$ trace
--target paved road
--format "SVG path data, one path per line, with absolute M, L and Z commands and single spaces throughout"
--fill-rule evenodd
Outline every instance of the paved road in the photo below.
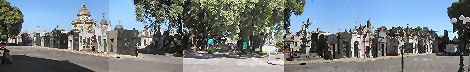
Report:
M 12 55 L 14 59 L 14 64 L 1 64 L 0 67 L 1 72 L 94 72 L 92 71 L 99 72 L 114 72 L 118 71 L 125 72 L 182 72 L 182 58 L 170 57 L 154 55 L 142 54 L 143 58 L 115 58 L 98 56 L 68 52 L 62 51 L 52 50 L 44 48 L 26 47 L 8 47 L 12 51 Z
M 47 49 L 45 48 L 21 47 L 10 48 L 15 61 L 14 64 L 0 64 L 0 72 L 90 72 L 94 71 L 99 72 L 113 72 L 117 71 L 126 72 L 197 72 L 270 72 L 283 72 L 281 71 L 290 72 L 397 72 L 401 71 L 401 60 L 400 58 L 361 62 L 347 62 L 325 63 L 301 65 L 272 65 L 267 63 L 267 62 L 276 60 L 277 56 L 271 56 L 267 58 L 249 58 L 245 59 L 229 58 L 218 58 L 200 59 L 188 58 L 168 57 L 164 56 L 143 54 L 141 58 L 133 59 L 135 58 L 113 58 L 82 54 Z M 458 66 L 459 56 L 437 56 L 433 54 L 428 55 L 409 57 L 405 58 L 405 72 L 454 72 L 458 70 Z M 467 55 L 464 65 L 468 65 L 469 64 Z M 280 55 L 279 58 L 283 58 Z
M 393 59 L 389 59 L 372 61 L 364 62 L 348 62 L 326 63 L 312 64 L 300 65 L 285 65 L 284 68 L 285 72 L 400 72 L 401 70 L 401 58 L 397 58 Z M 458 67 L 459 61 L 459 56 L 437 56 L 434 54 L 430 54 L 428 55 L 420 56 L 406 57 L 405 60 L 405 69 L 404 67 L 405 72 L 455 72 L 458 70 L 459 66 Z M 469 63 L 468 56 L 465 57 L 464 65 L 468 65 Z
M 284 70 L 282 58 L 284 58 L 283 57 L 282 53 L 281 55 L 273 55 L 268 57 L 260 58 L 256 58 L 256 57 L 240 59 L 241 58 L 212 58 L 204 59 L 188 58 L 184 58 L 183 61 L 184 67 L 183 65 L 184 72 L 283 72 Z M 268 62 L 272 63 L 277 65 L 268 64 Z M 280 59 L 275 59 L 278 58 Z

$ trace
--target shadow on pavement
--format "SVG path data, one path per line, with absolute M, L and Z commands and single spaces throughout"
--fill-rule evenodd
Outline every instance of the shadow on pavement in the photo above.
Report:
M 3 72 L 93 72 L 93 71 L 87 68 L 71 63 L 66 60 L 64 61 L 53 60 L 49 59 L 33 57 L 22 55 L 13 55 L 12 57 L 14 61 L 13 60 L 13 64 L 0 64 L 0 71 Z
M 164 53 L 158 53 L 154 48 L 150 48 L 154 46 L 153 45 L 152 43 L 151 45 L 147 46 L 146 47 L 141 49 L 137 49 L 138 53 L 147 54 L 152 54 L 157 55 L 155 54 L 164 55 Z
M 164 53 L 161 49 L 156 49 L 154 48 L 150 45 L 146 47 L 141 49 L 137 49 L 138 53 L 146 54 L 150 54 L 157 55 L 157 54 L 160 55 L 165 55 L 165 51 Z

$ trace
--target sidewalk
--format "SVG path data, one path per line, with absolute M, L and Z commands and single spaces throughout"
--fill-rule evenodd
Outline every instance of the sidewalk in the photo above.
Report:
M 270 55 L 265 59 L 267 59 L 267 63 L 273 65 L 284 65 L 285 61 L 284 60 L 284 54 L 281 53 L 277 54 L 279 53 L 275 53 Z
M 183 64 L 187 64 L 204 65 L 229 65 L 248 66 L 268 66 L 279 65 L 283 65 L 284 61 L 283 60 L 283 54 L 276 54 L 272 55 L 259 57 L 237 57 L 227 57 L 220 55 L 215 55 L 207 56 L 211 58 L 194 58 L 194 56 L 187 56 L 183 58 Z M 203 55 L 201 56 L 205 56 L 207 55 Z M 206 54 L 209 55 L 211 54 Z
M 284 65 L 284 54 L 281 53 L 281 54 L 274 53 L 265 55 L 259 55 L 255 54 L 251 55 L 246 55 L 240 56 L 236 54 L 224 53 L 216 53 L 212 54 L 195 54 L 197 55 L 191 54 L 187 54 L 184 56 L 183 57 L 185 61 L 185 64 L 212 64 L 215 62 L 216 64 L 220 64 L 216 62 L 223 61 L 222 65 L 228 64 L 245 65 L 254 65 L 252 64 L 238 64 L 241 63 L 245 63 L 245 61 L 255 61 L 253 62 L 248 62 L 251 63 L 255 63 L 255 65 Z M 235 62 L 230 62 L 230 61 L 234 61 Z
M 388 56 L 373 58 L 344 58 L 329 60 L 313 60 L 297 61 L 284 61 L 284 64 L 298 64 L 305 63 L 309 64 L 316 63 L 325 63 L 340 62 L 363 62 L 370 61 L 381 60 L 386 59 L 401 58 L 401 55 L 397 55 L 399 56 Z M 404 57 L 416 56 L 420 56 L 429 54 L 431 53 L 424 53 L 422 54 L 405 54 Z

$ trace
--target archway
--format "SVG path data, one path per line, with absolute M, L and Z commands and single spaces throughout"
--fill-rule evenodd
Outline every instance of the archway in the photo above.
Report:
M 358 54 L 359 50 L 358 52 L 358 46 L 359 44 L 356 40 L 354 43 L 354 57 L 360 58 L 359 57 L 359 52 Z
M 385 45 L 386 44 L 381 44 L 380 49 L 381 47 L 381 53 L 382 55 L 380 56 L 385 56 L 386 55 L 385 52 L 386 54 L 385 50 L 386 52 Z
M 371 54 L 371 48 L 368 46 L 366 46 L 366 49 L 365 54 L 367 58 L 370 58 L 371 57 L 370 52 Z

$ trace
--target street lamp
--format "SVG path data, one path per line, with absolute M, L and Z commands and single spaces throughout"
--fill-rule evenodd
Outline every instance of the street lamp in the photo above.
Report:
M 461 15 L 458 20 L 456 18 L 452 18 L 451 21 L 453 25 L 454 29 L 453 30 L 455 33 L 455 30 L 458 30 L 458 40 L 459 38 L 458 45 L 459 49 L 458 53 L 460 58 L 460 61 L 459 66 L 460 66 L 458 71 L 461 72 L 465 71 L 464 70 L 463 65 L 464 67 L 463 60 L 464 60 L 463 57 L 463 51 L 465 47 L 465 45 L 464 40 L 466 40 L 462 38 L 464 38 L 464 34 L 462 33 L 465 33 L 464 30 L 466 22 L 470 20 L 470 18 L 467 17 L 467 18 L 462 15 Z
M 405 44 L 404 48 L 402 45 L 401 49 L 402 47 L 401 52 L 402 57 L 401 55 L 402 58 L 401 59 L 401 63 L 402 67 L 401 65 L 402 69 L 402 72 L 404 72 L 404 55 L 405 47 L 409 47 L 408 41 L 409 43 L 408 39 L 409 41 L 408 36 L 408 34 L 406 34 L 410 31 L 408 30 L 409 28 L 409 24 L 407 24 L 406 30 L 402 31 L 404 30 L 400 31 L 402 32 L 404 37 Z

